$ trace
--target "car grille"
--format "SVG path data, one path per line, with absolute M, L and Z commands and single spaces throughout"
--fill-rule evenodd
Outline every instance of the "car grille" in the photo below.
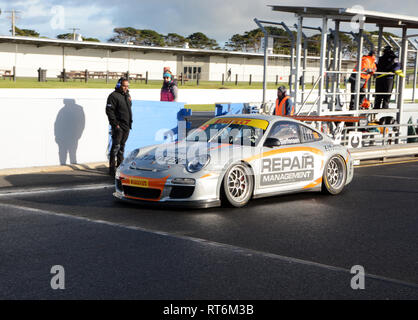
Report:
M 195 187 L 193 186 L 173 186 L 170 193 L 170 198 L 179 199 L 184 198 L 188 198 L 193 194 Z
M 157 199 L 160 197 L 161 191 L 162 190 L 150 188 L 146 188 L 127 186 L 123 186 L 123 191 L 125 195 L 126 196 L 130 196 L 139 198 L 150 199 Z

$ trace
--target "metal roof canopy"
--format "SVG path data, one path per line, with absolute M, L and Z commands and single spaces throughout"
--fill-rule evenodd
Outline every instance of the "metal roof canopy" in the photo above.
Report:
M 408 46 L 408 38 L 416 35 L 408 36 L 407 29 L 418 29 L 418 18 L 416 17 L 371 11 L 365 10 L 361 8 L 339 8 L 319 7 L 270 5 L 273 11 L 287 12 L 295 14 L 298 20 L 297 27 L 296 58 L 295 69 L 290 71 L 295 78 L 295 89 L 292 93 L 295 106 L 298 107 L 298 98 L 299 84 L 298 80 L 300 75 L 302 35 L 303 23 L 303 18 L 318 18 L 322 20 L 321 37 L 320 62 L 320 71 L 317 83 L 319 83 L 319 95 L 316 101 L 318 105 L 317 115 L 334 113 L 334 104 L 335 98 L 339 89 L 339 82 L 335 83 L 335 77 L 333 80 L 333 86 L 331 103 L 327 104 L 329 110 L 325 110 L 323 103 L 325 96 L 330 93 L 325 93 L 324 86 L 325 79 L 327 71 L 331 71 L 335 74 L 341 73 L 336 68 L 336 62 L 338 58 L 338 49 L 335 44 L 339 41 L 340 22 L 356 22 L 359 24 L 358 41 L 358 50 L 357 65 L 361 65 L 361 60 L 363 53 L 363 38 L 364 24 L 368 23 L 375 24 L 379 27 L 379 38 L 377 54 L 379 56 L 382 45 L 383 28 L 387 27 L 392 28 L 402 28 L 402 48 L 399 57 L 402 65 L 403 73 L 406 74 Z M 333 51 L 333 58 L 334 62 L 332 70 L 327 70 L 326 65 L 326 61 L 328 32 L 328 21 L 332 19 L 335 23 L 335 35 Z M 402 123 L 403 99 L 403 94 L 405 87 L 405 78 L 401 78 L 400 81 L 399 91 L 397 95 L 397 117 L 398 123 Z M 361 68 L 357 68 L 355 92 L 355 110 L 347 113 L 355 115 L 360 113 L 359 107 L 360 101 L 360 82 Z M 300 102 L 301 110 L 307 99 Z
M 294 13 L 300 16 L 318 18 L 326 17 L 330 19 L 341 21 L 351 21 L 352 17 L 361 16 L 365 18 L 364 23 L 371 23 L 387 27 L 396 28 L 401 28 L 405 26 L 411 29 L 418 29 L 418 17 L 399 15 L 374 11 L 365 10 L 358 8 L 341 8 L 319 7 L 289 6 L 281 6 L 271 5 L 273 11 L 277 11 Z

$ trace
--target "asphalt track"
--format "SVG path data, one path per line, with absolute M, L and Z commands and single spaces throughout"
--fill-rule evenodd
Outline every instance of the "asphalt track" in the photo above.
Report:
M 356 168 L 354 182 L 339 196 L 327 196 L 317 193 L 309 193 L 252 200 L 248 207 L 240 209 L 218 208 L 196 210 L 152 208 L 114 202 L 112 182 L 103 169 L 4 176 L 0 176 L 0 299 L 418 299 L 418 200 L 418 161 L 406 163 Z M 353 290 L 350 285 L 353 275 L 349 270 L 355 265 L 362 265 L 366 271 L 365 290 Z M 51 267 L 55 265 L 62 265 L 65 270 L 65 290 L 51 290 Z

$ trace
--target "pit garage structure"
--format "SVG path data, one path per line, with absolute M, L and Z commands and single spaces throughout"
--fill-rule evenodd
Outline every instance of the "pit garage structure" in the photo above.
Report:
M 289 90 L 294 102 L 296 114 L 323 116 L 335 116 L 339 115 L 354 116 L 374 116 L 381 113 L 385 114 L 395 113 L 398 126 L 405 126 L 404 111 L 404 96 L 406 80 L 404 77 L 396 77 L 396 90 L 392 93 L 395 97 L 396 108 L 364 110 L 360 108 L 360 82 L 361 68 L 357 68 L 356 76 L 355 101 L 355 109 L 350 111 L 340 107 L 348 103 L 352 94 L 348 92 L 342 92 L 340 85 L 341 76 L 349 77 L 352 72 L 341 71 L 341 42 L 339 38 L 341 23 L 350 23 L 352 29 L 357 28 L 356 32 L 344 32 L 351 34 L 357 43 L 357 66 L 361 65 L 362 55 L 374 49 L 378 58 L 384 46 L 391 45 L 398 54 L 403 73 L 406 74 L 407 69 L 408 53 L 414 53 L 413 103 L 415 99 L 415 90 L 418 56 L 417 39 L 414 43 L 411 39 L 418 36 L 418 34 L 408 34 L 408 29 L 418 29 L 418 17 L 399 15 L 365 10 L 361 8 L 336 8 L 316 7 L 271 5 L 272 11 L 291 13 L 295 14 L 297 22 L 294 26 L 296 30 L 296 39 L 290 36 L 290 30 L 282 23 L 253 19 L 264 33 L 264 43 L 268 43 L 269 34 L 264 27 L 266 24 L 281 25 L 288 32 L 293 45 L 292 54 L 295 58 L 291 66 L 289 84 Z M 303 61 L 306 56 L 306 38 L 302 29 L 312 29 L 320 31 L 320 56 L 319 73 L 313 87 L 309 92 L 305 91 L 304 81 L 302 81 L 305 70 Z M 378 27 L 377 48 L 374 41 L 364 33 L 365 24 L 372 24 Z M 264 45 L 263 104 L 266 105 L 265 96 L 266 86 L 268 54 L 267 46 Z M 401 29 L 402 37 L 386 39 L 383 34 L 384 28 L 394 28 Z M 304 25 L 304 19 L 318 19 L 322 22 L 321 27 L 314 28 Z M 318 85 L 318 94 L 308 112 L 305 107 L 309 97 Z M 371 92 L 370 87 L 372 81 L 368 80 L 369 89 L 365 96 L 369 98 L 378 94 L 390 94 L 386 93 Z M 327 28 L 332 21 L 335 25 L 333 30 Z M 360 128 L 356 122 L 356 129 Z

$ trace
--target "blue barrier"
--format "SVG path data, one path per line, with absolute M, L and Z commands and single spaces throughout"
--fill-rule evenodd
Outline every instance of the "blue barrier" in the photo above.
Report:
M 229 104 L 223 103 L 225 104 L 216 104 L 215 107 L 215 116 L 220 116 L 228 114 L 243 114 L 246 106 L 246 104 L 242 103 L 227 103 Z
M 248 103 L 227 103 L 229 104 L 223 103 L 225 104 L 216 104 L 215 107 L 215 116 L 229 115 L 238 114 L 247 114 L 260 113 L 260 106 L 256 105 L 251 105 Z
M 184 108 L 184 103 L 174 102 L 146 101 L 138 100 L 132 100 L 132 107 L 133 121 L 132 128 L 125 146 L 125 155 L 129 154 L 129 152 L 135 149 L 149 145 L 173 141 L 177 141 L 178 137 L 179 122 L 185 120 L 184 116 L 191 116 L 193 110 Z M 111 143 L 111 137 L 109 133 L 108 155 L 109 154 Z M 190 123 L 186 122 L 186 128 L 190 128 Z

